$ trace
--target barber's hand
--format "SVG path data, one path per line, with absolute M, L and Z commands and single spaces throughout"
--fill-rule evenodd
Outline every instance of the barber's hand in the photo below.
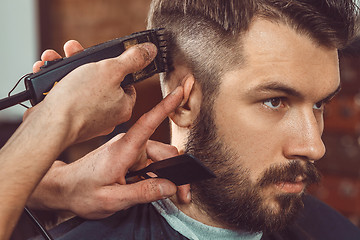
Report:
M 34 63 L 33 67 L 33 71 L 34 73 L 39 72 L 42 66 L 44 65 L 45 61 L 51 61 L 56 60 L 62 58 L 62 56 L 54 50 L 50 49 L 48 49 L 43 52 L 41 56 L 41 60 Z M 78 41 L 74 40 L 69 40 L 69 41 L 65 43 L 63 49 L 64 49 L 65 57 L 69 57 L 78 53 L 85 49 L 83 47 Z
M 175 147 L 161 143 L 148 140 L 154 131 L 163 120 L 174 111 L 181 102 L 183 98 L 183 91 L 182 87 L 178 87 L 175 91 L 168 96 L 148 113 L 142 116 L 126 134 L 122 134 L 117 136 L 99 148 L 90 153 L 81 159 L 68 165 L 57 162 L 57 166 L 53 166 L 37 188 L 32 198 L 35 199 L 36 195 L 48 199 L 41 199 L 47 208 L 63 210 L 69 210 L 78 215 L 85 218 L 102 218 L 111 215 L 117 211 L 128 208 L 136 204 L 149 202 L 169 197 L 176 193 L 177 189 L 175 185 L 166 179 L 149 179 L 126 185 L 125 176 L 128 170 L 136 170 L 145 167 L 149 159 L 153 161 L 160 160 L 178 155 L 178 151 Z M 46 188 L 46 182 L 50 182 L 56 179 L 61 183 L 61 187 L 53 188 L 53 194 L 46 194 L 40 192 Z
M 61 122 L 66 126 L 60 126 L 67 130 L 70 142 L 76 142 L 86 140 L 103 134 L 107 134 L 111 132 L 115 126 L 126 121 L 130 118 L 135 101 L 136 94 L 133 86 L 129 86 L 124 89 L 120 87 L 121 82 L 127 74 L 140 70 L 150 63 L 156 55 L 157 51 L 156 47 L 150 43 L 145 43 L 130 48 L 118 57 L 84 65 L 74 70 L 61 80 L 49 93 L 44 100 L 25 114 L 25 119 L 28 114 L 37 111 L 41 111 L 42 116 L 45 112 L 50 118 L 65 119 Z M 38 71 L 43 62 L 56 59 L 61 56 L 54 51 L 51 50 L 43 52 L 42 61 L 34 64 L 34 71 Z M 70 56 L 82 49 L 81 45 L 73 40 L 64 45 L 66 56 Z

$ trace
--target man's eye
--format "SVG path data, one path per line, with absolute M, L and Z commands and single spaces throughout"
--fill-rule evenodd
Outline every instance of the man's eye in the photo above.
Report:
M 321 102 L 318 102 L 313 105 L 313 109 L 317 110 L 321 110 L 324 106 L 324 102 L 323 101 L 319 101 Z
M 264 101 L 263 100 L 263 104 L 273 109 L 277 109 L 281 107 L 283 105 L 282 100 L 283 99 L 276 97 L 278 98 L 274 98 L 268 99 Z

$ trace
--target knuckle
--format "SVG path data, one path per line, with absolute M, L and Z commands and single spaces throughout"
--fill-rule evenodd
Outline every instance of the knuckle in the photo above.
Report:
M 99 191 L 95 198 L 95 201 L 94 201 L 98 207 L 100 212 L 106 213 L 110 213 L 114 211 L 114 203 L 113 199 L 110 193 L 109 195 L 107 191 Z
M 118 66 L 119 64 L 116 60 L 112 59 L 106 59 L 101 61 L 87 64 L 90 66 L 90 64 L 96 65 L 92 68 L 94 73 L 101 77 L 101 79 L 105 79 L 107 80 L 102 82 L 104 83 L 111 82 L 118 79 L 123 77 L 126 73 L 125 74 L 124 68 Z

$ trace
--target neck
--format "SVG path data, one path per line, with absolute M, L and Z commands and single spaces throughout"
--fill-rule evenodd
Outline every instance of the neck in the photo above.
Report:
M 176 205 L 176 207 L 180 210 L 185 214 L 190 217 L 204 224 L 215 227 L 224 228 L 228 228 L 217 222 L 202 208 L 198 202 L 192 201 L 183 201 L 176 195 L 175 195 L 169 199 Z M 177 148 L 180 154 L 182 154 L 185 152 L 185 148 L 186 140 L 189 134 L 189 129 L 180 127 L 176 125 L 173 121 L 170 121 L 171 125 L 171 144 Z M 182 186 L 178 187 L 182 189 Z
M 176 194 L 169 199 L 176 205 L 176 207 L 180 210 L 185 214 L 190 217 L 204 224 L 215 227 L 224 228 L 228 228 L 211 218 L 207 211 L 204 210 L 199 203 L 197 203 L 194 201 L 186 202 L 188 201 L 181 201 Z M 185 140 L 189 133 L 187 129 L 181 128 L 179 127 L 171 121 L 171 127 L 172 133 L 171 142 L 173 146 L 177 147 L 180 154 L 185 153 Z
M 219 223 L 212 218 L 211 219 L 210 215 L 197 204 L 193 201 L 189 203 L 181 203 L 176 195 L 175 195 L 169 199 L 176 205 L 176 207 L 188 216 L 200 222 L 209 226 L 221 228 L 227 228 L 227 227 Z

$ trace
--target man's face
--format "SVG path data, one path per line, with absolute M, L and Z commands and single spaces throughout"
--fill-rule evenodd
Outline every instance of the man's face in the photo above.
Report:
M 338 59 L 336 49 L 321 48 L 306 36 L 297 33 L 286 25 L 258 19 L 254 21 L 250 29 L 243 38 L 242 47 L 245 63 L 232 71 L 225 73 L 222 78 L 218 94 L 210 108 L 204 102 L 198 125 L 192 130 L 187 147 L 218 175 L 216 179 L 192 185 L 194 200 L 210 213 L 215 218 L 231 227 L 249 231 L 274 230 L 281 228 L 291 220 L 302 206 L 301 197 L 307 185 L 320 180 L 313 163 L 324 155 L 325 149 L 321 136 L 323 129 L 323 115 L 324 105 L 337 91 L 339 87 Z

